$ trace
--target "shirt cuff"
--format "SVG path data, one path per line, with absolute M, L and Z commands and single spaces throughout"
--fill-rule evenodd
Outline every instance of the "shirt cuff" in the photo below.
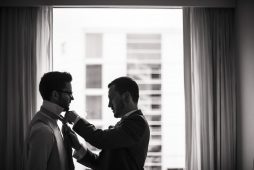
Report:
M 73 156 L 76 160 L 77 158 L 77 161 L 81 160 L 86 154 L 87 152 L 87 148 L 85 147 L 81 144 L 81 146 L 79 150 L 75 150 Z
M 80 116 L 77 116 L 74 122 L 73 126 L 75 126 L 76 123 L 80 120 Z

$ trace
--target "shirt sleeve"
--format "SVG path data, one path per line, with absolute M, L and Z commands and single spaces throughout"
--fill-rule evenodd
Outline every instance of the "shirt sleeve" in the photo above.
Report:
M 75 150 L 73 156 L 73 157 L 77 159 L 77 161 L 81 160 L 86 154 L 87 152 L 87 148 L 82 144 L 81 143 L 81 148 L 79 150 Z
M 80 117 L 81 116 L 77 116 L 74 122 L 73 126 L 75 126 L 78 121 L 79 121 Z
M 144 135 L 144 132 L 149 129 L 148 125 L 147 124 L 141 116 L 133 116 L 123 121 L 120 125 L 113 128 L 104 130 L 95 128 L 95 126 L 84 119 L 81 118 L 73 127 L 74 130 L 88 142 L 92 145 L 99 149 L 112 149 L 122 147 L 126 147 L 134 145 L 142 139 Z

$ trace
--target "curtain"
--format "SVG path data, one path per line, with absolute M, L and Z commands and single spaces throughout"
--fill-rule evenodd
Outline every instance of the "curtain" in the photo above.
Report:
M 232 170 L 236 169 L 236 91 L 235 68 L 234 45 L 235 41 L 234 36 L 234 9 L 192 8 L 183 8 L 184 32 L 184 62 L 185 92 L 186 114 L 186 170 Z
M 42 99 L 40 94 L 39 93 L 39 85 L 40 79 L 43 75 L 45 73 L 53 70 L 53 59 L 52 55 L 53 51 L 52 43 L 53 37 L 53 7 L 40 7 L 39 9 L 38 7 L 37 18 L 37 32 L 36 39 L 37 37 L 36 46 L 36 54 L 37 62 L 36 60 L 37 68 L 37 73 L 36 78 L 37 82 L 36 86 L 37 98 L 37 103 L 36 105 L 38 110 L 42 103 Z
M 37 98 L 38 75 L 41 74 L 41 69 L 48 66 L 41 66 L 45 63 L 40 63 L 43 57 L 49 58 L 51 54 L 50 53 L 49 39 L 51 35 L 47 31 L 51 21 L 44 20 L 45 14 L 51 10 L 45 11 L 46 7 L 41 8 L 35 7 L 1 7 L 0 10 L 0 83 L 0 132 L 1 136 L 0 143 L 0 169 L 16 170 L 20 168 L 24 142 L 28 125 L 31 119 L 36 112 Z

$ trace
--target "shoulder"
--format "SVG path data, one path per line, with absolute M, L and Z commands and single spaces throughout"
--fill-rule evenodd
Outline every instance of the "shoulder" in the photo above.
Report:
M 52 140 L 54 136 L 54 133 L 50 126 L 49 126 L 43 122 L 38 120 L 36 122 L 35 121 L 31 127 L 30 136 L 31 137 L 38 137 L 42 140 L 52 139 L 50 140 Z
M 36 131 L 38 132 L 39 131 L 43 132 L 47 133 L 45 132 L 53 133 L 53 131 L 50 126 L 45 123 L 42 121 L 38 121 L 40 120 L 36 121 L 35 124 L 34 122 L 31 128 L 31 130 Z
M 140 110 L 139 110 L 135 112 L 129 116 L 126 120 L 131 120 L 133 123 L 133 121 L 136 122 L 144 123 L 144 124 L 148 125 L 145 117 Z
M 143 138 L 149 137 L 150 131 L 149 126 L 143 114 L 139 111 L 135 112 L 126 118 L 121 125 L 121 127 L 127 134 L 131 136 L 138 141 Z
M 145 117 L 140 110 L 139 110 L 135 112 L 129 116 L 124 120 L 123 126 L 130 126 L 135 127 L 136 130 L 141 129 L 143 131 L 150 128 L 149 127 L 149 126 L 147 122 Z
M 36 163 L 40 163 L 44 161 L 44 158 L 47 158 L 50 154 L 52 150 L 53 147 L 56 147 L 56 139 L 52 129 L 46 124 L 45 123 L 38 120 L 32 124 L 30 131 L 27 137 L 26 144 L 27 148 L 26 149 L 29 154 L 27 155 L 32 162 L 35 161 Z M 40 164 L 37 165 L 40 166 Z M 42 159 L 40 160 L 37 159 Z

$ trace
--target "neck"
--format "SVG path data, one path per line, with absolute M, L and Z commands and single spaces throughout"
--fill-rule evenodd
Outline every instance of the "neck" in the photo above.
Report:
M 52 101 L 50 101 L 44 100 L 43 103 L 43 107 L 53 113 L 57 115 L 58 115 L 62 114 L 60 113 L 65 109 L 63 108 L 57 104 Z
M 131 105 L 127 107 L 126 107 L 124 112 L 125 114 L 124 115 L 129 112 L 135 110 L 137 110 L 138 109 L 136 105 Z

